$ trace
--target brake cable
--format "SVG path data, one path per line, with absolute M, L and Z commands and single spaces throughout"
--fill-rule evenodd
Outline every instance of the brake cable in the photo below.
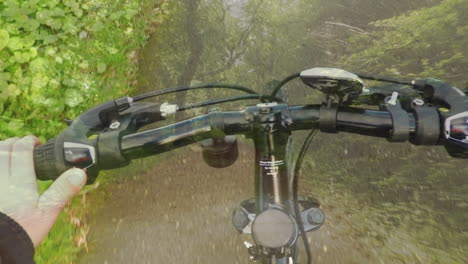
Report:
M 271 96 L 276 97 L 277 94 L 282 87 L 287 83 L 299 77 L 300 77 L 300 73 L 296 73 L 294 74 L 289 76 L 284 79 L 277 84 L 274 89 L 271 95 Z
M 231 89 L 245 92 L 249 94 L 258 94 L 257 92 L 249 88 L 243 86 L 226 84 L 204 84 L 202 85 L 188 86 L 184 86 L 156 91 L 149 92 L 144 94 L 133 97 L 133 102 L 139 101 L 150 98 L 162 95 L 167 94 L 185 91 L 190 90 L 201 89 L 222 88 L 227 89 Z
M 295 166 L 294 170 L 293 179 L 293 204 L 296 218 L 301 234 L 306 252 L 307 258 L 307 264 L 311 264 L 311 257 L 312 259 L 311 252 L 309 242 L 305 231 L 303 222 L 301 216 L 298 199 L 298 194 L 299 174 L 301 165 L 304 157 L 313 139 L 317 132 L 317 130 L 315 129 L 309 133 L 304 142 L 299 153 Z
M 191 109 L 196 108 L 212 105 L 220 103 L 232 102 L 235 101 L 255 99 L 259 99 L 263 101 L 262 99 L 268 99 L 268 100 L 277 102 L 281 103 L 284 102 L 280 99 L 275 97 L 264 95 L 244 95 L 240 96 L 235 96 L 218 99 L 209 100 L 184 106 L 179 107 L 177 111 L 183 111 Z
M 413 86 L 412 82 L 406 81 L 399 81 L 394 79 L 372 76 L 364 74 L 355 74 L 359 77 L 366 80 L 371 80 L 397 84 Z M 277 94 L 282 87 L 289 82 L 299 77 L 300 77 L 301 73 L 296 73 L 294 74 L 289 76 L 284 79 L 276 85 L 271 95 L 271 96 L 276 97 Z
M 394 79 L 388 78 L 379 77 L 362 74 L 355 74 L 362 79 L 368 80 L 372 80 L 377 81 L 391 83 L 397 84 L 406 85 L 412 86 L 413 84 L 411 82 L 399 81 Z

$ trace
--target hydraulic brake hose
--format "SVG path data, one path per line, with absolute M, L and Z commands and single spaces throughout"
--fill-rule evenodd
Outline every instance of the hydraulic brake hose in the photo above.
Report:
M 292 188 L 293 192 L 293 202 L 296 219 L 300 230 L 306 252 L 307 258 L 307 264 L 311 264 L 311 257 L 312 259 L 310 247 L 304 227 L 303 221 L 302 221 L 300 209 L 299 210 L 298 194 L 299 174 L 303 159 L 317 131 L 318 130 L 314 129 L 309 134 L 305 140 L 303 145 L 297 158 L 294 170 L 293 179 L 293 184 Z
M 299 77 L 300 77 L 300 73 L 296 73 L 296 74 L 291 75 L 287 77 L 277 84 L 274 89 L 271 95 L 272 97 L 276 97 L 276 96 L 281 88 L 287 83 Z
M 167 94 L 185 91 L 191 90 L 202 89 L 207 89 L 220 88 L 236 90 L 245 92 L 249 94 L 258 94 L 257 92 L 249 88 L 242 86 L 238 85 L 222 84 L 205 84 L 201 85 L 189 86 L 185 86 L 179 87 L 166 89 L 158 91 L 154 91 L 137 96 L 133 97 L 134 102 L 162 95 Z
M 412 86 L 412 82 L 408 82 L 395 80 L 390 78 L 386 78 L 374 76 L 372 76 L 364 74 L 355 74 L 362 79 L 369 80 L 379 81 L 384 82 L 397 84 L 406 85 Z

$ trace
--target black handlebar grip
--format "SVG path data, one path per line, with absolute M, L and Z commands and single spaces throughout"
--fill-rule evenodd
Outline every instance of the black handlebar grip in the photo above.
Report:
M 63 160 L 63 157 L 59 157 L 56 148 L 56 139 L 51 139 L 46 143 L 42 145 L 38 146 L 34 150 L 34 158 L 35 170 L 37 179 L 42 180 L 55 180 L 64 171 L 58 171 L 57 160 Z

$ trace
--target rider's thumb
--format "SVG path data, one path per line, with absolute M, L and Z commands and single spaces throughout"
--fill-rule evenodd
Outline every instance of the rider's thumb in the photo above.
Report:
M 39 200 L 39 208 L 43 210 L 58 214 L 63 208 L 80 190 L 85 184 L 87 179 L 86 173 L 82 170 L 77 168 L 73 168 L 63 173 L 60 177 L 56 179 L 50 187 L 42 194 Z

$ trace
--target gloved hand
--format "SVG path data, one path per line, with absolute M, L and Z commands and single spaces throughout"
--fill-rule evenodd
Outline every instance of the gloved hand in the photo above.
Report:
M 4 141 L 0 141 L 0 211 L 9 216 L 22 226 L 28 234 L 36 248 L 46 236 L 54 224 L 60 212 L 70 199 L 77 194 L 86 182 L 87 177 L 85 172 L 80 169 L 71 169 L 65 172 L 41 195 L 39 195 L 33 160 L 33 149 L 40 143 L 38 139 L 32 136 L 28 136 L 23 138 L 11 138 Z
M 424 80 L 414 81 L 414 88 L 421 91 L 424 93 L 424 97 L 428 102 L 438 106 L 439 113 L 442 120 L 443 143 L 449 154 L 454 157 L 461 158 L 468 158 L 468 98 L 463 91 L 439 80 L 433 79 L 428 79 Z

